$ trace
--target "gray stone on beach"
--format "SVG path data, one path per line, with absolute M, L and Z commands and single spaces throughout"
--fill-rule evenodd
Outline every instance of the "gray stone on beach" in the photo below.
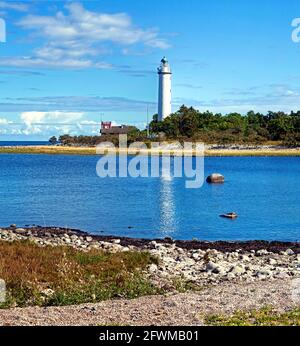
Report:
M 270 270 L 266 269 L 262 269 L 258 271 L 257 270 L 256 276 L 260 278 L 270 276 L 272 275 L 272 272 Z
M 281 279 L 285 279 L 289 277 L 289 275 L 287 273 L 283 272 L 276 272 L 274 276 L 276 278 Z
M 26 232 L 28 231 L 23 228 L 17 228 L 16 227 L 15 232 L 20 234 L 24 233 L 28 233 Z
M 272 265 L 276 265 L 277 263 L 277 261 L 275 259 L 271 258 L 269 258 L 269 264 Z
M 250 260 L 249 256 L 242 254 L 244 255 L 240 255 L 239 258 L 241 261 L 249 262 L 251 259 Z
M 155 241 L 151 241 L 149 244 L 151 247 L 156 248 L 157 246 L 157 242 Z
M 219 268 L 215 263 L 211 262 L 207 263 L 206 267 L 206 271 L 208 272 L 219 273 L 220 269 Z
M 258 256 L 262 256 L 270 254 L 269 253 L 266 249 L 263 249 L 256 251 L 256 255 Z
M 66 244 L 70 244 L 71 243 L 71 239 L 69 238 L 65 238 L 63 239 Z
M 48 297 L 52 296 L 55 292 L 55 291 L 49 288 L 47 289 L 45 289 L 41 291 L 42 294 Z
M 153 264 L 152 263 L 149 267 L 149 269 L 148 269 L 150 273 L 155 273 L 158 269 L 157 265 Z
M 230 272 L 236 275 L 240 275 L 244 273 L 245 271 L 245 270 L 244 266 L 243 266 L 239 264 L 234 266 L 230 269 Z
M 234 279 L 236 277 L 234 273 L 233 272 L 229 272 L 228 274 L 227 272 L 226 278 L 229 280 Z
M 194 260 L 198 260 L 200 256 L 198 253 L 194 253 L 193 252 L 192 257 Z
M 226 269 L 220 266 L 218 268 L 218 273 L 216 273 L 220 275 L 218 276 L 224 277 L 227 273 Z

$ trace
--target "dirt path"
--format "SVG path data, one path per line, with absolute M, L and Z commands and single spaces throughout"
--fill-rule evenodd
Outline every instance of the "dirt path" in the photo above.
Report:
M 233 312 L 238 309 L 257 309 L 267 306 L 272 306 L 280 311 L 287 310 L 300 305 L 300 300 L 296 302 L 292 300 L 292 279 L 266 281 L 247 283 L 224 283 L 220 285 L 205 289 L 198 293 L 186 293 L 163 296 L 149 296 L 131 300 L 119 299 L 93 304 L 85 304 L 77 306 L 39 308 L 41 307 L 19 308 L 0 310 L 0 325 L 203 325 L 203 315 L 212 314 L 225 314 Z

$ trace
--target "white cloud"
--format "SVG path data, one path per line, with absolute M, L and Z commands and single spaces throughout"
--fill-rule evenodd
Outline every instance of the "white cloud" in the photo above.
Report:
M 228 92 L 222 93 L 235 96 L 231 98 L 223 98 L 223 97 L 212 99 L 197 99 L 178 97 L 173 97 L 173 109 L 177 110 L 180 105 L 185 104 L 199 109 L 202 111 L 207 109 L 211 111 L 225 113 L 237 111 L 236 112 L 246 113 L 250 110 L 266 113 L 269 111 L 279 111 L 290 112 L 299 110 L 300 98 L 300 89 L 286 84 L 277 84 L 262 85 L 244 89 L 235 88 Z
M 79 112 L 63 112 L 59 111 L 49 112 L 40 112 L 32 111 L 30 112 L 23 112 L 20 117 L 23 122 L 28 126 L 31 126 L 36 123 L 38 124 L 45 123 L 65 123 L 77 121 L 81 119 L 84 114 L 85 113 Z
M 168 42 L 161 37 L 157 28 L 142 29 L 134 25 L 130 16 L 125 13 L 119 13 L 111 14 L 88 11 L 79 3 L 67 3 L 65 6 L 66 12 L 59 11 L 53 16 L 48 16 L 28 15 L 21 19 L 17 24 L 23 29 L 32 31 L 35 37 L 42 37 L 45 43 L 44 45 L 33 50 L 31 56 L 7 57 L 0 58 L 0 65 L 4 66 L 15 67 L 67 68 L 111 68 L 111 64 L 100 61 L 97 57 L 107 52 L 105 46 L 108 42 L 119 46 L 126 47 L 141 44 L 152 48 L 165 49 L 170 46 Z
M 9 1 L 0 1 L 0 9 L 9 10 L 13 10 L 17 11 L 24 12 L 28 11 L 28 5 L 24 3 L 21 3 Z
M 19 118 L 14 121 L 10 121 L 4 118 L 0 118 L 0 135 L 11 136 L 29 137 L 27 139 L 37 138 L 37 137 L 45 139 L 49 138 L 54 135 L 59 136 L 63 134 L 76 135 L 100 135 L 100 120 L 96 121 L 89 119 L 87 114 L 83 112 L 67 112 L 61 111 L 45 112 L 29 111 L 27 112 L 23 112 L 19 114 Z M 112 125 L 120 125 L 122 122 L 112 121 Z
M 41 112 L 31 111 L 21 113 L 20 117 L 21 121 L 24 125 L 21 130 L 22 134 L 27 135 L 50 134 L 54 132 L 58 132 L 63 133 L 63 132 L 70 133 L 72 132 L 72 126 L 67 124 L 77 122 L 83 117 L 84 113 L 80 112 L 63 112 L 59 111 L 47 112 Z
M 94 67 L 101 69 L 107 69 L 112 67 L 112 65 L 102 62 L 97 62 L 95 63 L 90 60 L 78 59 L 61 59 L 63 60 L 49 58 L 51 59 L 31 57 L 5 57 L 0 59 L 0 65 L 8 67 L 17 67 L 40 68 L 73 68 L 77 69 Z
M 47 139 L 54 135 L 59 136 L 63 134 L 76 135 L 100 135 L 100 120 L 98 121 L 92 120 L 88 118 L 88 114 L 83 112 L 67 112 L 61 111 L 45 112 L 29 111 L 20 113 L 18 118 L 13 121 L 11 121 L 5 118 L 0 118 L 0 135 L 11 136 L 17 136 L 31 138 L 40 138 Z M 145 129 L 146 123 L 142 122 L 134 123 L 134 125 Z M 124 122 L 116 121 L 112 121 L 112 125 L 116 126 L 121 124 Z
M 0 125 L 6 125 L 12 123 L 12 122 L 5 118 L 0 118 Z
M 85 121 L 81 121 L 81 125 L 99 125 L 99 123 L 94 121 L 88 120 L 83 120 Z

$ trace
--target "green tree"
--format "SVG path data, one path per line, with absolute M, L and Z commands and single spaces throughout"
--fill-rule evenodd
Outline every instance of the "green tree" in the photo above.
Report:
M 53 136 L 49 139 L 49 143 L 52 145 L 54 145 L 58 143 L 58 141 L 56 137 L 57 136 Z
M 274 117 L 272 117 L 268 124 L 268 128 L 271 138 L 271 139 L 276 140 L 284 139 L 284 138 L 289 132 L 293 132 L 292 119 L 290 116 L 279 114 L 278 116 Z
M 67 134 L 63 134 L 65 135 L 61 135 L 59 138 L 59 142 L 64 145 L 68 145 L 73 144 L 75 140 L 73 139 L 75 138 Z

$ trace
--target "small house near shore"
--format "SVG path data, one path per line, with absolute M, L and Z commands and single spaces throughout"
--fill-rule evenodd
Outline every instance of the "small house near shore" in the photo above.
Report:
M 121 125 L 113 126 L 111 122 L 101 122 L 101 127 L 100 132 L 102 136 L 111 135 L 113 135 L 128 134 L 133 128 L 134 130 L 134 126 L 125 125 Z

